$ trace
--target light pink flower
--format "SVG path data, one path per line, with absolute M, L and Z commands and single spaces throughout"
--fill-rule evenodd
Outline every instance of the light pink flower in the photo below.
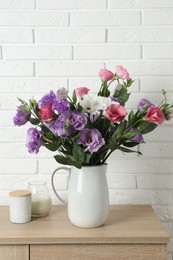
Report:
M 100 77 L 102 81 L 107 81 L 115 79 L 114 78 L 114 73 L 113 73 L 110 71 L 106 69 L 100 69 L 99 74 Z
M 161 124 L 164 122 L 164 115 L 162 111 L 159 107 L 152 107 L 147 111 L 146 120 L 148 120 L 149 122 Z
M 86 87 L 79 87 L 75 89 L 76 96 L 80 98 L 81 98 L 86 94 L 88 93 L 89 89 Z
M 119 66 L 116 66 L 116 74 L 117 74 L 119 78 L 124 79 L 125 79 L 129 80 L 130 78 L 128 71 L 122 66 L 121 65 L 117 65 Z
M 105 113 L 105 117 L 110 120 L 110 121 L 114 123 L 119 122 L 120 122 L 124 119 L 127 114 L 127 113 L 126 109 L 122 106 L 118 104 L 112 104 L 106 109 Z

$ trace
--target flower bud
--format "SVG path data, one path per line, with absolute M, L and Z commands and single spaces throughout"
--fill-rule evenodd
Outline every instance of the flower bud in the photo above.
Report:
M 119 83 L 118 83 L 115 88 L 115 92 L 119 91 L 118 92 L 123 88 L 123 85 Z

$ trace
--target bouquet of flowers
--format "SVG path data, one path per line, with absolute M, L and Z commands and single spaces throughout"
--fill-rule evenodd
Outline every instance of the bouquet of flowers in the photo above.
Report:
M 56 93 L 52 91 L 44 95 L 38 102 L 32 98 L 28 103 L 20 99 L 21 105 L 18 107 L 17 112 L 13 119 L 14 125 L 19 126 L 29 122 L 36 127 L 28 128 L 26 142 L 26 147 L 30 153 L 38 153 L 41 145 L 52 151 L 58 151 L 54 157 L 59 164 L 72 165 L 76 167 L 99 165 L 104 164 L 111 153 L 118 149 L 125 153 L 134 152 L 142 154 L 132 148 L 138 145 L 144 143 L 144 135 L 152 131 L 166 120 L 170 120 L 173 116 L 173 104 L 168 104 L 165 90 L 161 90 L 164 98 L 160 105 L 156 106 L 150 101 L 146 99 L 141 99 L 135 112 L 132 110 L 128 113 L 125 107 L 130 95 L 128 91 L 133 82 L 126 69 L 119 65 L 114 73 L 106 69 L 101 69 L 99 73 L 101 81 L 101 86 L 97 94 L 91 93 L 87 87 L 79 87 L 74 90 L 72 97 L 69 96 L 67 89 L 63 88 L 58 89 Z M 110 88 L 111 84 L 115 87 L 112 91 Z

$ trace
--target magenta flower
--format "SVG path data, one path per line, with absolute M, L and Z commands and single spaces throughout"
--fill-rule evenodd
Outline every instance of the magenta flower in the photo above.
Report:
M 52 111 L 52 105 L 50 104 L 46 104 L 48 105 L 42 106 L 40 107 L 39 114 L 42 120 L 45 122 L 51 121 L 54 115 L 54 111 Z
M 78 144 L 82 144 L 86 149 L 86 151 L 92 152 L 90 153 L 97 152 L 105 143 L 105 141 L 100 132 L 96 129 L 91 129 L 85 128 L 82 132 L 80 137 L 78 141 Z

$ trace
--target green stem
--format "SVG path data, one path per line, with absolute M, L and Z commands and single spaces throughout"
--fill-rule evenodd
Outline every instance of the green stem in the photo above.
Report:
M 114 150 L 109 152 L 102 162 L 105 163 L 108 158 L 111 154 L 116 148 Z
M 110 86 L 112 82 L 116 80 L 115 77 L 114 79 L 110 81 L 110 83 L 106 86 L 109 87 Z

